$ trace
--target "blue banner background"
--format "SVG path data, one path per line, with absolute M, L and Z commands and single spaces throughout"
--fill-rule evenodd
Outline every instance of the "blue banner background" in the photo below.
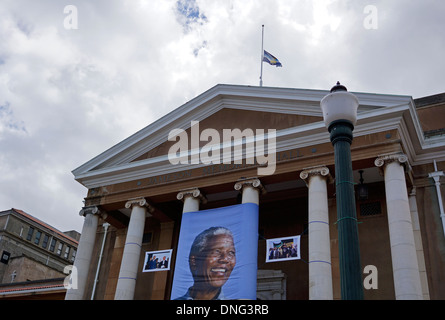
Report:
M 236 264 L 229 278 L 223 287 L 224 296 L 228 299 L 249 299 L 256 300 L 257 261 L 258 249 L 258 205 L 251 203 L 243 204 L 201 211 L 184 213 L 182 218 L 176 259 L 171 299 L 176 299 L 184 295 L 194 282 L 190 269 L 189 262 L 189 255 L 191 246 L 196 236 L 203 231 L 211 227 L 225 227 L 231 230 L 233 234 L 236 253 Z

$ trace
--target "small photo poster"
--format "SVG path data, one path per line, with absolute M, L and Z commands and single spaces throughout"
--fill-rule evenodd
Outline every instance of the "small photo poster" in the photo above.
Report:
M 300 236 L 288 236 L 279 238 L 269 239 L 266 240 L 266 262 L 277 262 L 291 260 L 296 260 L 300 259 Z
M 165 271 L 170 270 L 170 263 L 171 259 L 172 249 L 167 249 L 169 250 L 154 251 L 146 252 L 145 255 L 145 259 L 143 267 L 143 272 Z

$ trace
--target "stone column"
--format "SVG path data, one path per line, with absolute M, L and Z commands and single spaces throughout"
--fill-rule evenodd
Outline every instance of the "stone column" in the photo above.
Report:
M 138 198 L 134 199 L 130 199 L 125 205 L 126 209 L 131 208 L 131 213 L 129 225 L 127 230 L 127 234 L 119 274 L 115 295 L 115 300 L 131 300 L 134 298 L 134 294 L 138 270 L 144 229 L 148 205 L 147 201 L 143 198 Z
M 329 169 L 326 167 L 316 167 L 303 170 L 299 175 L 306 183 L 308 187 L 308 226 L 309 248 L 309 300 L 333 300 L 333 292 L 331 262 L 330 241 L 328 200 L 327 191 L 327 179 L 330 179 Z
M 259 205 L 259 195 L 265 193 L 265 189 L 258 178 L 251 178 L 247 179 L 240 180 L 235 184 L 234 188 L 237 190 L 241 190 L 242 194 L 242 203 L 254 203 L 258 205 Z
M 186 189 L 181 191 L 177 194 L 177 198 L 178 200 L 182 200 L 184 204 L 183 207 L 183 213 L 190 212 L 199 211 L 200 203 L 204 203 L 206 202 L 206 198 L 205 197 L 198 188 L 189 188 L 191 189 Z
M 99 209 L 95 206 L 90 206 L 88 207 L 84 207 L 79 213 L 79 215 L 84 216 L 84 222 L 77 250 L 77 252 L 71 276 L 72 283 L 65 296 L 65 300 L 83 300 L 85 295 L 87 278 L 92 258 L 92 254 L 95 242 L 99 216 Z
M 435 160 L 434 161 L 434 167 L 435 171 L 428 174 L 428 177 L 433 178 L 435 184 L 438 201 L 440 216 L 442 222 L 442 226 L 444 234 L 445 234 L 445 212 L 442 197 L 440 186 L 441 186 L 440 178 L 444 176 L 445 176 L 444 172 L 442 171 L 438 171 L 437 164 Z
M 383 168 L 384 172 L 385 189 L 388 221 L 395 291 L 396 299 L 401 300 L 407 300 L 422 299 L 422 291 L 414 237 L 404 170 L 404 165 L 408 160 L 405 154 L 398 153 L 380 156 L 375 160 L 375 166 Z
M 412 222 L 413 228 L 414 239 L 416 248 L 418 264 L 423 296 L 423 300 L 430 300 L 429 293 L 428 285 L 426 268 L 424 256 L 423 244 L 421 234 L 420 223 L 418 214 L 418 210 L 416 198 L 416 187 L 413 187 L 409 196 L 409 203 Z

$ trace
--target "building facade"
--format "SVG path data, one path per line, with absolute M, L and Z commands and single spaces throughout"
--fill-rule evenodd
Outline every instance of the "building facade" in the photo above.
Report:
M 77 289 L 69 289 L 65 299 L 170 299 L 182 213 L 223 207 L 246 202 L 259 204 L 258 255 L 257 299 L 340 299 L 340 279 L 336 203 L 336 182 L 333 149 L 321 112 L 320 101 L 329 91 L 228 85 L 217 85 L 166 115 L 73 171 L 76 180 L 89 189 L 81 213 L 85 220 L 75 262 Z M 443 94 L 414 100 L 409 96 L 362 93 L 354 93 L 359 101 L 358 118 L 351 147 L 353 173 L 356 192 L 357 220 L 365 299 L 445 299 L 445 227 L 443 177 L 445 162 L 445 138 L 444 134 L 445 99 Z M 266 262 L 266 239 L 300 235 L 301 260 Z M 171 268 L 165 271 L 143 272 L 144 252 L 172 249 Z
M 68 275 L 64 273 L 65 267 L 72 265 L 75 259 L 80 234 L 75 231 L 64 233 L 29 214 L 21 210 L 15 208 L 0 212 L 0 252 L 1 256 L 0 271 L 0 298 L 12 298 L 16 299 L 29 297 L 30 295 L 42 297 L 64 297 L 66 290 L 63 285 L 63 280 Z

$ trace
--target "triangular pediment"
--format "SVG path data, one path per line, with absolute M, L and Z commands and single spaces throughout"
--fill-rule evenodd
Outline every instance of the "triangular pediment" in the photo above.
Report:
M 152 157 L 164 154 L 168 135 L 171 130 L 178 128 L 186 130 L 190 127 L 192 121 L 197 121 L 217 126 L 228 124 L 235 121 L 247 122 L 252 123 L 256 121 L 263 124 L 268 122 L 281 128 L 289 124 L 300 124 L 323 120 L 319 104 L 320 99 L 325 95 L 327 91 L 244 86 L 230 85 L 217 85 L 210 89 L 151 124 L 73 171 L 75 176 L 80 174 L 130 163 L 142 157 Z M 238 113 L 238 117 L 249 115 L 250 119 L 230 118 Z
M 321 116 L 312 116 L 296 114 L 290 114 L 274 112 L 259 111 L 255 111 L 244 109 L 226 108 L 224 107 L 196 124 L 198 132 L 201 133 L 207 129 L 217 130 L 218 136 L 223 137 L 225 130 L 229 129 L 231 130 L 236 128 L 243 132 L 250 129 L 254 134 L 260 129 L 266 132 L 270 129 L 278 130 L 277 131 L 321 121 Z M 166 134 L 165 141 L 158 146 L 146 152 L 130 162 L 141 161 L 147 159 L 167 155 L 169 150 L 177 141 L 168 141 Z M 201 148 L 205 145 L 211 144 L 211 139 L 207 138 L 199 141 L 199 147 Z M 191 127 L 185 130 L 188 137 L 191 137 Z
M 167 155 L 173 142 L 168 140 L 169 132 L 179 128 L 190 134 L 192 121 L 199 121 L 200 131 L 209 128 L 216 129 L 220 134 L 223 129 L 239 128 L 241 130 L 247 129 L 275 129 L 277 133 L 277 147 L 284 149 L 293 147 L 297 144 L 308 145 L 329 142 L 329 136 L 323 121 L 320 105 L 320 100 L 330 92 L 326 90 L 316 90 L 227 85 L 216 85 L 143 129 L 104 152 L 73 171 L 76 180 L 88 187 L 100 186 L 105 183 L 129 181 L 169 170 Z M 400 114 L 412 107 L 412 98 L 404 96 L 355 93 L 359 100 L 359 121 L 363 129 L 357 128 L 356 133 L 375 130 L 373 121 L 390 117 L 396 114 L 400 119 Z

